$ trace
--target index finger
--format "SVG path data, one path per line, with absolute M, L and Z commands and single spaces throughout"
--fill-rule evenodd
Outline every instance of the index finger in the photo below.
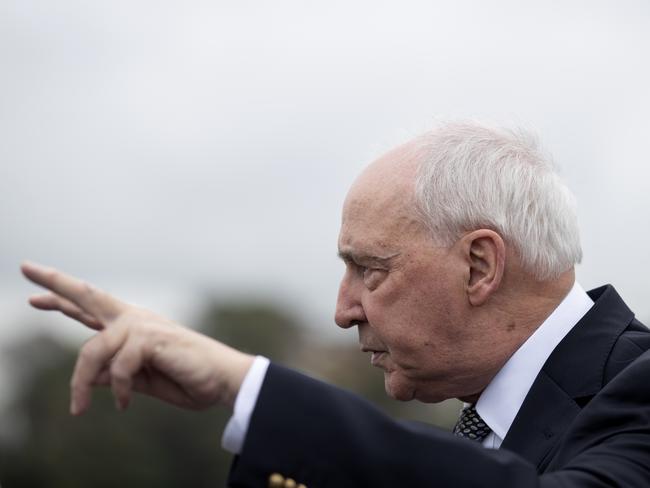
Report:
M 103 321 L 108 321 L 118 316 L 125 306 L 122 302 L 103 291 L 79 279 L 61 272 L 53 268 L 25 261 L 21 266 L 21 270 L 25 277 L 31 281 L 73 302 L 86 312 Z

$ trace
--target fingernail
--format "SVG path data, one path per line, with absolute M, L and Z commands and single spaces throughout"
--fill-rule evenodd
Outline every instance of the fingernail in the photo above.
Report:
M 79 413 L 79 411 L 77 403 L 73 400 L 71 401 L 70 408 L 70 414 L 74 416 L 77 416 Z

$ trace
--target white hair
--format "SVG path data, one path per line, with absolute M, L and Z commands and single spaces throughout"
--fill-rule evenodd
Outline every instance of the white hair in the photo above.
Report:
M 415 185 L 416 206 L 425 224 L 431 231 L 434 241 L 446 246 L 451 245 L 465 232 L 486 227 L 497 232 L 518 255 L 524 269 L 541 281 L 555 278 L 579 263 L 582 257 L 574 196 L 558 176 L 551 158 L 542 151 L 535 136 L 522 129 L 509 129 L 492 127 L 475 121 L 456 121 L 442 123 L 433 130 L 417 138 L 414 145 L 419 164 Z

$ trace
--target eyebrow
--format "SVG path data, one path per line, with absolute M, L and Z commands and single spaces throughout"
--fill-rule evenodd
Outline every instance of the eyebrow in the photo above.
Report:
M 337 254 L 339 258 L 346 262 L 350 262 L 361 263 L 368 262 L 377 263 L 382 265 L 386 265 L 394 258 L 400 255 L 400 253 L 396 253 L 386 256 L 377 256 L 354 252 L 355 251 L 347 251 L 339 250 Z

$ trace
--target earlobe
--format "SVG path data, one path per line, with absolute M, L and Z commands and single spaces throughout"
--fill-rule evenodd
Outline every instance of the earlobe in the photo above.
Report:
M 463 236 L 464 243 L 463 248 L 469 269 L 469 275 L 467 285 L 467 293 L 471 306 L 481 306 L 495 293 L 500 286 L 504 271 L 506 254 L 504 241 L 498 233 L 488 229 L 479 229 Z

